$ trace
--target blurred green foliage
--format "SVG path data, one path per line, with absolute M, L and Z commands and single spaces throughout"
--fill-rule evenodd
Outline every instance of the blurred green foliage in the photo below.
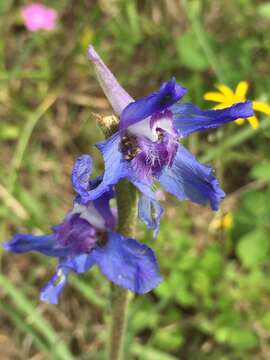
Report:
M 200 107 L 210 107 L 202 99 L 204 92 L 211 90 L 214 84 L 221 81 L 234 88 L 240 80 L 248 80 L 251 85 L 250 98 L 270 102 L 269 52 L 270 2 L 253 0 L 202 1 L 196 0 L 170 1 L 103 0 L 74 2 L 67 0 L 43 2 L 59 11 L 59 27 L 51 33 L 30 33 L 23 27 L 19 11 L 26 1 L 5 0 L 0 2 L 0 139 L 1 143 L 0 198 L 1 241 L 8 238 L 16 231 L 48 232 L 51 225 L 58 223 L 72 204 L 72 193 L 69 179 L 72 163 L 79 154 L 87 152 L 94 156 L 97 164 L 96 173 L 102 170 L 102 160 L 92 145 L 103 138 L 90 113 L 110 114 L 110 109 L 95 79 L 93 71 L 86 58 L 86 47 L 91 41 L 133 97 L 142 96 L 157 88 L 161 82 L 174 76 L 189 89 L 187 100 L 196 102 Z M 203 207 L 177 202 L 168 196 L 166 200 L 166 214 L 157 240 L 141 225 L 137 234 L 156 250 L 164 281 L 152 294 L 132 298 L 125 349 L 125 359 L 161 360 L 190 359 L 229 360 L 270 359 L 270 265 L 269 261 L 270 165 L 269 149 L 270 119 L 261 117 L 261 127 L 256 132 L 246 124 L 241 127 L 233 124 L 219 130 L 191 136 L 186 145 L 203 160 L 213 165 L 228 195 L 218 216 Z M 14 256 L 1 253 L 0 285 L 0 342 L 3 359 L 27 359 L 40 355 L 40 359 L 104 359 L 110 298 L 109 285 L 96 269 L 80 277 L 72 277 L 58 307 L 41 304 L 38 299 L 39 289 L 53 272 L 54 262 L 37 255 Z M 227 213 L 233 218 L 232 226 L 223 226 L 222 220 Z

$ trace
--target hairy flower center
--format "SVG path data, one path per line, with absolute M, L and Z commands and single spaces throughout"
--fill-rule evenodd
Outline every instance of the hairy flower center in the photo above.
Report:
M 141 150 L 138 146 L 137 139 L 136 137 L 128 134 L 126 134 L 122 137 L 120 147 L 120 151 L 123 153 L 125 160 L 131 160 L 137 155 L 141 152 Z
M 178 146 L 177 137 L 174 135 L 161 128 L 156 128 L 155 133 L 157 140 L 153 141 L 143 136 L 136 136 L 126 133 L 122 138 L 120 146 L 120 150 L 123 154 L 125 160 L 130 161 L 133 168 L 139 175 L 145 179 L 150 179 L 150 177 L 158 172 L 165 166 L 171 166 L 175 156 Z

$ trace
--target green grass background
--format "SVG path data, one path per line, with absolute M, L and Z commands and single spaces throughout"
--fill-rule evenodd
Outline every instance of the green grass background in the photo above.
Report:
M 44 233 L 61 220 L 73 202 L 70 175 L 74 158 L 83 153 L 89 153 L 95 158 L 97 175 L 103 170 L 102 159 L 93 144 L 103 138 L 95 123 L 92 112 L 107 115 L 111 110 L 97 82 L 86 56 L 87 44 L 92 42 L 132 97 L 141 97 L 158 88 L 160 83 L 174 76 L 189 90 L 186 99 L 206 109 L 212 105 L 202 100 L 202 95 L 220 81 L 234 88 L 240 80 L 248 80 L 250 84 L 249 98 L 269 102 L 270 78 L 270 2 L 255 0 L 184 0 L 125 0 L 43 1 L 59 11 L 58 28 L 52 33 L 29 33 L 21 23 L 20 10 L 26 1 L 2 0 L 0 4 L 0 162 L 0 241 L 8 240 L 15 231 Z M 233 228 L 213 230 L 211 224 L 216 215 L 207 208 L 177 201 L 168 195 L 165 200 L 166 212 L 157 240 L 141 225 L 137 235 L 156 250 L 165 282 L 149 295 L 134 297 L 131 303 L 125 347 L 125 359 L 160 360 L 229 360 L 270 359 L 270 241 L 269 237 L 270 189 L 270 118 L 260 116 L 260 127 L 256 132 L 247 125 L 231 124 L 218 130 L 190 136 L 186 144 L 200 159 L 214 166 L 227 195 L 221 213 L 232 213 Z M 83 276 L 71 278 L 58 306 L 50 306 L 39 302 L 39 290 L 54 271 L 55 261 L 36 255 L 13 255 L 1 253 L 0 296 L 0 359 L 103 359 L 108 329 L 110 295 L 108 281 L 95 269 Z

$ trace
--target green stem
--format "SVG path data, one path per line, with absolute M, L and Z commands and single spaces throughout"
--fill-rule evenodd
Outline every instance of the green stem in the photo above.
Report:
M 128 290 L 119 287 L 112 284 L 111 289 L 112 294 L 111 299 L 112 314 L 108 347 L 108 360 L 121 360 L 123 353 L 123 345 L 127 319 L 129 298 L 129 294 Z M 136 187 L 125 179 L 116 184 L 116 196 L 118 215 L 118 222 L 117 231 L 122 235 L 128 238 L 135 236 L 137 215 L 137 201 L 138 199 Z M 119 122 L 118 118 L 114 116 L 100 117 L 93 114 L 96 119 L 98 125 L 106 138 L 110 137 L 116 130 Z
M 219 82 L 224 82 L 224 77 L 222 69 L 221 71 L 221 66 L 208 40 L 202 25 L 200 21 L 201 16 L 200 15 L 199 7 L 201 3 L 197 2 L 191 3 L 186 0 L 180 0 L 180 4 L 181 3 L 185 11 L 187 17 L 191 25 L 193 31 L 197 39 L 198 43 L 205 55 Z
M 12 195 L 13 193 L 19 170 L 22 163 L 23 157 L 33 131 L 36 125 L 41 118 L 52 105 L 56 100 L 59 94 L 59 90 L 50 92 L 47 96 L 39 106 L 36 111 L 32 113 L 27 120 L 26 123 L 16 147 L 15 151 L 14 156 L 11 162 L 11 169 L 7 185 L 8 190 Z
M 108 360 L 119 360 L 122 358 L 124 337 L 127 319 L 129 296 L 128 290 L 112 285 L 112 312 L 111 327 L 109 343 L 109 347 Z M 116 187 L 116 194 L 118 213 L 118 232 L 127 237 L 134 237 L 136 228 L 137 208 L 137 192 L 134 186 L 126 180 L 122 180 Z

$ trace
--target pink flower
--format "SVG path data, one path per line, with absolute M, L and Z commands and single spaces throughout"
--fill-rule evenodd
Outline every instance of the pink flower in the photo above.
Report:
M 21 14 L 23 18 L 24 24 L 29 31 L 34 32 L 41 30 L 45 30 L 49 31 L 54 29 L 56 25 L 56 22 L 58 15 L 56 10 L 52 8 L 49 8 L 39 3 L 32 3 L 22 8 Z

